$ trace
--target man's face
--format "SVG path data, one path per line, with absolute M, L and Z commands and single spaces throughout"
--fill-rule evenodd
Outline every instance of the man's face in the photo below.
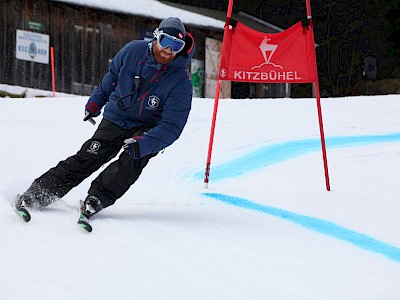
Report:
M 163 48 L 158 44 L 158 43 L 156 39 L 153 44 L 153 54 L 157 62 L 163 64 L 169 64 L 176 56 L 176 54 L 172 52 L 171 47 Z

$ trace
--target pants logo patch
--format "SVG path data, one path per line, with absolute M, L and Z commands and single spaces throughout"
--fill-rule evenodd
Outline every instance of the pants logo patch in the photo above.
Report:
M 87 152 L 91 153 L 92 154 L 97 155 L 98 153 L 99 148 L 100 150 L 101 144 L 97 141 L 92 141 L 91 145 L 90 146 L 87 150 Z

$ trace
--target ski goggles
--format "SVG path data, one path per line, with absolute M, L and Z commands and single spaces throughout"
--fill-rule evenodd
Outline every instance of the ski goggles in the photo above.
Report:
M 185 45 L 185 41 L 179 39 L 175 37 L 165 33 L 158 33 L 157 37 L 157 41 L 160 46 L 165 49 L 166 48 L 171 47 L 172 52 L 175 53 L 181 52 Z

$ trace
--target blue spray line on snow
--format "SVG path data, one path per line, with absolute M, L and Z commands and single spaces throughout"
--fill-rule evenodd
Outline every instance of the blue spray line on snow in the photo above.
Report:
M 269 215 L 284 219 L 314 231 L 345 241 L 349 242 L 358 247 L 376 253 L 381 254 L 394 261 L 400 262 L 400 248 L 391 245 L 377 240 L 370 236 L 347 229 L 336 224 L 325 220 L 307 216 L 281 209 L 256 203 L 243 198 L 220 194 L 212 193 L 203 193 L 203 195 L 237 207 L 243 208 L 260 212 Z
M 212 193 L 203 193 L 203 195 L 237 207 L 248 209 L 284 219 L 309 229 L 353 244 L 358 247 L 372 252 L 381 254 L 394 261 L 400 262 L 400 248 L 394 246 L 375 239 L 367 235 L 350 230 L 328 221 L 312 217 L 301 215 L 293 212 L 256 203 L 246 199 L 227 195 Z M 212 180 L 218 180 L 235 177 L 265 167 L 305 154 L 312 151 L 317 151 L 321 149 L 320 139 L 306 139 L 267 146 L 233 161 L 212 168 Z M 395 134 L 362 136 L 338 137 L 327 138 L 326 141 L 327 148 L 351 147 L 377 143 L 400 141 L 400 132 Z M 198 178 L 203 178 L 203 173 L 198 172 L 195 176 Z
M 304 139 L 306 140 L 291 141 L 264 147 L 242 157 L 237 158 L 232 161 L 216 166 L 212 166 L 211 171 L 211 181 L 217 181 L 223 179 L 236 177 L 256 170 L 262 168 L 276 164 L 295 157 L 306 154 L 313 151 L 321 151 L 321 146 L 320 139 Z M 336 137 L 326 138 L 326 145 L 328 149 L 332 148 L 351 147 L 371 144 L 375 143 L 394 142 L 400 141 L 400 133 L 393 133 L 395 134 L 360 136 Z M 204 176 L 204 171 L 202 172 L 197 172 L 194 176 L 198 179 L 202 179 Z

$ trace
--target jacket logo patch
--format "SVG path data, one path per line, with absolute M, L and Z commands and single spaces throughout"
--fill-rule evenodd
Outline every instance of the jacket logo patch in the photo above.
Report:
M 98 153 L 99 148 L 100 150 L 101 144 L 97 141 L 92 141 L 92 142 L 88 149 L 87 148 L 87 152 L 88 152 L 92 154 L 97 155 Z
M 146 109 L 151 110 L 156 110 L 158 108 L 160 101 L 160 100 L 157 96 L 153 95 L 151 95 L 148 100 Z

